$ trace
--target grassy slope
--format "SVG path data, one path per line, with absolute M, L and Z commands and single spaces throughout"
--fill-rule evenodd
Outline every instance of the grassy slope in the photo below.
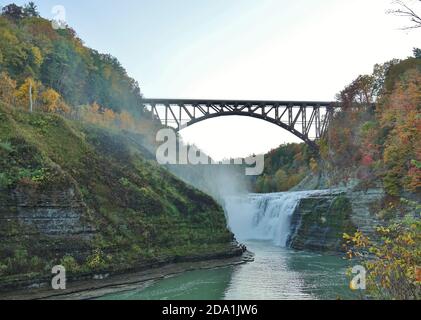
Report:
M 167 258 L 202 254 L 227 253 L 233 235 L 227 230 L 223 210 L 208 196 L 188 186 L 146 159 L 134 138 L 127 139 L 127 134 L 120 132 L 112 133 L 96 127 L 84 127 L 55 115 L 25 113 L 0 106 L 0 198 L 17 191 L 26 195 L 52 194 L 58 190 L 74 189 L 75 198 L 82 200 L 83 205 L 82 224 L 94 230 L 93 234 L 45 236 L 32 225 L 22 223 L 19 219 L 3 220 L 0 232 L 0 278 L 26 274 L 48 274 L 52 265 L 63 263 L 74 273 L 105 269 L 110 270 L 133 268 L 140 264 Z M 0 202 L 0 214 L 7 215 L 14 213 L 2 211 Z

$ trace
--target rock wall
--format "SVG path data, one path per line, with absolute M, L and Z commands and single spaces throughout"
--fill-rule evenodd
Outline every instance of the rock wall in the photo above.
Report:
M 83 202 L 72 187 L 60 190 L 36 190 L 29 188 L 22 188 L 0 192 L 0 218 L 2 226 L 8 223 L 16 223 L 25 225 L 28 229 L 32 229 L 35 233 L 46 236 L 78 236 L 88 240 L 92 237 L 94 230 L 82 217 L 86 216 L 86 208 Z
M 288 244 L 292 249 L 319 251 L 333 253 L 339 253 L 344 251 L 343 244 L 343 233 L 351 233 L 360 230 L 369 235 L 374 232 L 374 227 L 379 223 L 370 212 L 370 208 L 378 202 L 382 200 L 384 193 L 381 189 L 373 189 L 366 192 L 355 192 L 351 191 L 335 192 L 331 194 L 307 198 L 301 200 L 292 217 L 291 225 L 292 231 Z

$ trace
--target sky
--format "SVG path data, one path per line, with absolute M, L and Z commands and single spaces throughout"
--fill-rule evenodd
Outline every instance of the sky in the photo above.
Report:
M 104 53 L 109 53 L 118 58 L 129 74 L 139 82 L 144 96 L 150 98 L 182 98 L 278 100 L 313 100 L 327 101 L 334 100 L 336 94 L 359 75 L 371 73 L 374 64 L 410 56 L 414 47 L 421 47 L 420 31 L 405 32 L 400 29 L 408 24 L 407 20 L 386 14 L 387 10 L 393 8 L 392 0 L 149 0 L 76 0 L 35 0 L 43 17 L 53 18 L 52 7 L 62 5 L 65 9 L 66 22 L 75 29 L 86 45 Z M 181 133 L 186 142 L 194 143 L 216 159 L 245 156 L 265 152 L 282 144 L 300 141 L 282 128 L 260 120 L 243 117 L 224 117 L 205 121 L 185 129 Z M 20 5 L 26 1 L 14 1 Z M 3 5 L 10 2 L 0 0 Z

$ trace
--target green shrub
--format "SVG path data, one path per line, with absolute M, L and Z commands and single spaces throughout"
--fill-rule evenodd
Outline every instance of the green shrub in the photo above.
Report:
M 3 142 L 0 141 L 0 150 L 3 150 L 9 153 L 14 151 L 14 149 L 12 145 L 9 141 Z
M 68 255 L 66 255 L 61 259 L 60 264 L 65 267 L 66 271 L 72 273 L 74 273 L 80 271 L 80 267 L 76 260 L 72 256 Z
M 101 249 L 95 249 L 92 254 L 88 258 L 87 256 L 86 263 L 87 267 L 92 270 L 100 270 L 100 269 L 105 267 L 105 264 L 104 255 Z

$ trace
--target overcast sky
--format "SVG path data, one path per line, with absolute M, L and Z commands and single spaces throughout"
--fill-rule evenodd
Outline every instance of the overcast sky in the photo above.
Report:
M 333 100 L 336 93 L 360 74 L 370 73 L 374 64 L 411 55 L 412 47 L 421 47 L 420 31 L 407 32 L 399 30 L 408 21 L 385 14 L 386 10 L 392 8 L 391 0 L 165 0 L 88 0 L 84 1 L 64 0 L 36 0 L 43 17 L 52 18 L 52 6 L 63 5 L 66 10 L 66 20 L 78 33 L 87 45 L 104 53 L 110 53 L 118 58 L 131 76 L 139 81 L 145 97 L 286 100 Z M 195 143 L 217 159 L 233 156 L 245 156 L 252 153 L 265 152 L 283 143 L 297 140 L 284 130 L 261 120 L 230 117 L 206 121 L 186 129 L 182 133 L 185 140 Z M 26 1 L 14 1 L 20 5 Z M 3 4 L 11 2 L 0 0 Z

